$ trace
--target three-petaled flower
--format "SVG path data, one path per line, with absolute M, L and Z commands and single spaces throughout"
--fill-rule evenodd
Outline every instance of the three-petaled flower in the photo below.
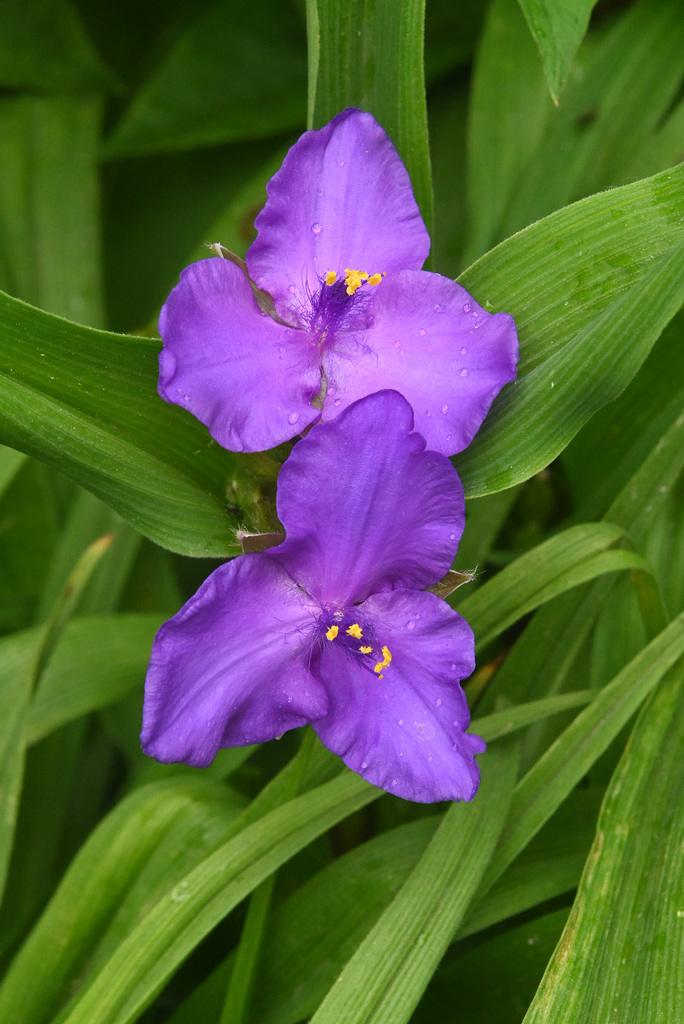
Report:
M 332 420 L 355 400 L 383 389 L 397 389 L 412 404 L 416 425 L 431 448 L 450 456 L 468 446 L 501 387 L 514 378 L 518 351 L 514 322 L 508 314 L 490 314 L 452 279 L 420 270 L 429 252 L 429 237 L 413 195 L 408 174 L 389 137 L 370 114 L 348 108 L 319 130 L 306 132 L 291 149 L 267 187 L 268 199 L 256 222 L 258 236 L 246 254 L 246 274 L 231 261 L 217 257 L 188 266 L 161 312 L 160 396 L 193 412 L 222 446 L 235 451 L 266 450 L 290 438 L 320 419 Z M 257 301 L 255 293 L 272 298 L 272 316 Z
M 466 732 L 470 714 L 460 683 L 474 668 L 474 640 L 469 625 L 441 599 L 423 589 L 440 579 L 451 566 L 465 524 L 463 492 L 457 473 L 445 455 L 426 449 L 406 399 L 394 391 L 383 391 L 353 403 L 338 418 L 315 427 L 294 449 L 278 477 L 278 513 L 287 533 L 283 543 L 264 552 L 242 556 L 216 570 L 173 619 L 162 626 L 155 641 L 146 684 L 142 739 L 145 752 L 161 761 L 207 766 L 220 747 L 253 744 L 310 722 L 325 745 L 370 782 L 404 798 L 424 802 L 473 798 L 480 777 L 474 755 L 485 748 L 481 739 Z

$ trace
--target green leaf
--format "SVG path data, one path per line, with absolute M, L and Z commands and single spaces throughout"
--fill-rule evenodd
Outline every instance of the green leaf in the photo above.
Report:
M 583 706 L 591 702 L 599 691 L 596 690 L 585 690 L 555 695 L 523 704 L 511 708 L 472 720 L 470 728 L 488 742 L 492 741 L 561 712 Z
M 551 95 L 556 103 L 568 76 L 572 62 L 587 29 L 590 15 L 597 0 L 518 0 L 540 52 Z
M 225 511 L 227 501 L 239 517 L 260 527 L 257 502 L 263 502 L 260 485 L 268 492 L 276 479 L 278 464 L 267 455 L 244 456 L 228 453 L 211 440 L 205 428 L 186 412 L 163 402 L 155 392 L 158 342 L 97 331 L 66 322 L 0 294 L 0 435 L 3 441 L 59 468 L 101 498 L 139 530 L 162 545 L 185 554 L 211 556 L 235 555 L 241 552 L 235 536 L 236 518 Z
M 51 312 L 82 323 L 100 326 L 104 321 L 99 227 L 99 171 L 96 162 L 102 115 L 102 101 L 98 97 L 80 96 L 0 96 L 0 149 L 3 154 L 3 172 L 0 176 L 0 288 Z
M 581 712 L 517 785 L 507 824 L 488 870 L 483 887 L 485 891 L 526 845 L 623 728 L 644 700 L 684 652 L 684 613 L 677 618 L 635 657 L 596 697 L 587 709 Z
M 372 113 L 391 137 L 408 170 L 416 197 L 427 227 L 431 229 L 433 207 L 423 63 L 425 0 L 371 0 L 354 0 L 342 4 L 337 0 L 307 0 L 307 26 L 309 37 L 309 97 L 310 127 L 318 127 L 347 106 L 357 106 Z
M 476 635 L 478 647 L 482 648 L 510 625 L 535 608 L 566 590 L 604 573 L 634 567 L 647 568 L 642 557 L 632 552 L 622 550 L 606 551 L 624 535 L 620 529 L 608 524 L 586 524 L 569 529 L 538 546 L 512 563 L 472 594 L 458 602 L 458 609 L 471 625 Z
M 642 711 L 606 795 L 599 820 L 597 836 L 565 931 L 524 1023 L 535 1024 L 552 1020 L 558 1024 L 573 1024 L 581 1020 L 675 1021 L 681 1019 L 684 1008 L 680 969 L 681 963 L 680 921 L 684 894 L 684 873 L 681 852 L 684 841 L 684 805 L 681 798 L 684 781 L 684 674 L 679 666 Z
M 343 1019 L 346 1024 L 400 1024 L 408 1020 L 461 921 L 481 878 L 506 816 L 517 767 L 516 749 L 503 744 L 490 752 L 484 764 L 480 790 L 472 804 L 452 804 L 426 851 L 399 894 L 364 940 L 311 1020 L 311 1024 L 336 1024 Z
M 472 906 L 456 936 L 456 941 L 477 933 L 511 918 L 577 887 L 596 832 L 596 821 L 604 791 L 602 787 L 590 787 L 574 791 L 480 901 Z
M 508 487 L 540 470 L 555 458 L 593 413 L 617 396 L 629 383 L 660 334 L 684 301 L 684 169 L 677 168 L 649 179 L 583 200 L 542 220 L 497 247 L 471 267 L 459 280 L 488 308 L 504 309 L 514 315 L 522 347 L 517 381 L 503 390 L 472 445 L 456 461 L 469 497 Z
M 605 37 L 588 49 L 582 68 L 568 88 L 560 108 L 550 120 L 548 130 L 525 174 L 519 179 L 503 224 L 503 236 L 509 235 L 570 202 L 611 185 L 620 184 L 630 179 L 628 168 L 637 153 L 650 149 L 653 134 L 679 94 L 684 73 L 684 25 L 678 0 L 642 0 L 629 8 L 606 33 Z M 652 171 L 662 171 L 672 160 L 653 166 Z
M 78 997 L 75 1006 L 60 1017 L 60 1022 L 71 1024 L 122 1024 L 136 1019 L 143 1007 L 148 1004 L 169 976 L 197 944 L 241 900 L 285 861 L 334 824 L 381 794 L 358 776 L 345 772 L 336 779 L 266 814 L 218 849 L 178 883 L 174 890 L 152 907 L 136 929 L 124 940 L 97 976 Z
M 42 676 L 31 706 L 26 728 L 27 743 L 33 743 L 65 723 L 120 699 L 136 687 L 141 688 L 149 658 L 152 640 L 163 620 L 160 615 L 130 615 L 87 617 L 72 620 L 67 626 Z
M 13 841 L 24 769 L 24 751 L 23 732 L 25 716 L 34 679 L 35 664 L 42 632 L 36 632 L 1 638 L 0 643 L 0 705 L 4 709 L 0 721 L 0 898 L 4 890 Z
M 140 90 L 104 148 L 107 158 L 190 148 L 243 139 L 257 138 L 291 130 L 304 123 L 306 62 L 303 26 L 289 5 L 267 0 L 222 0 L 198 16 L 174 44 L 152 76 Z
M 499 227 L 508 204 L 539 144 L 552 106 L 536 50 L 516 0 L 497 0 L 490 4 L 475 63 L 468 118 L 468 189 L 470 228 L 464 263 L 468 265 L 499 240 Z
M 182 831 L 186 817 L 193 821 L 201 834 L 202 824 L 196 819 L 204 817 L 205 826 L 220 805 L 225 819 L 227 811 L 221 788 L 206 778 L 167 781 L 144 787 L 122 801 L 98 827 L 74 860 L 46 911 L 12 965 L 0 989 L 0 1021 L 15 1022 L 19 1013 L 24 1024 L 37 1024 L 51 1019 L 53 1014 L 73 993 L 73 986 L 87 969 L 95 947 L 109 928 L 117 929 L 117 915 L 128 893 L 139 878 L 149 881 L 148 863 L 166 837 Z M 165 849 L 166 873 L 173 871 L 174 862 Z

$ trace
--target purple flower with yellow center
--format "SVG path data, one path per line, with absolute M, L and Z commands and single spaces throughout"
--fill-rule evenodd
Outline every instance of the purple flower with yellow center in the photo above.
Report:
M 160 355 L 159 394 L 169 402 L 181 405 L 204 423 L 221 446 L 236 451 L 266 450 L 294 436 L 320 419 L 331 420 L 357 399 L 383 389 L 397 389 L 414 408 L 416 425 L 431 448 L 450 456 L 468 446 L 500 389 L 515 377 L 518 348 L 514 321 L 505 313 L 489 314 L 454 280 L 421 270 L 431 245 L 405 168 L 389 137 L 370 114 L 348 108 L 321 129 L 304 133 L 267 186 L 268 199 L 256 222 L 258 233 L 242 267 L 218 256 L 188 266 L 162 309 L 159 326 L 165 347 Z
M 287 539 L 265 552 L 243 555 L 217 569 L 155 639 L 147 678 L 141 740 L 145 752 L 161 761 L 207 766 L 221 747 L 260 743 L 310 722 L 324 744 L 370 782 L 403 798 L 423 802 L 472 799 L 480 779 L 474 755 L 485 750 L 483 741 L 467 732 L 470 711 L 460 683 L 475 667 L 472 629 L 450 606 L 425 588 L 442 578 L 451 566 L 464 526 L 464 498 L 458 475 L 446 456 L 426 449 L 423 437 L 413 430 L 412 408 L 398 392 L 382 391 L 352 404 L 333 421 L 318 425 L 297 445 L 279 473 L 277 508 Z

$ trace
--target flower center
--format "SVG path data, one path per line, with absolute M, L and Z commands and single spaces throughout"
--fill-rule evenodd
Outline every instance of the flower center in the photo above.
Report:
M 353 622 L 341 632 L 341 626 L 334 621 L 324 633 L 326 639 L 330 642 L 341 641 L 346 649 L 353 652 L 357 652 L 366 657 L 374 654 L 376 658 L 380 658 L 373 667 L 373 671 L 382 679 L 384 670 L 388 667 L 392 660 L 391 650 L 385 645 L 380 646 L 376 643 L 365 642 L 358 645 L 357 641 L 364 639 L 364 630 L 358 622 Z M 335 618 L 341 618 L 340 613 L 336 613 Z M 368 668 L 372 659 L 368 658 Z
M 318 345 L 331 344 L 336 336 L 347 333 L 364 331 L 369 325 L 366 309 L 371 287 L 377 286 L 385 275 L 381 273 L 373 273 L 347 268 L 343 277 L 338 278 L 338 274 L 331 270 L 324 275 L 318 293 L 311 296 L 311 306 L 306 318 L 308 326 Z

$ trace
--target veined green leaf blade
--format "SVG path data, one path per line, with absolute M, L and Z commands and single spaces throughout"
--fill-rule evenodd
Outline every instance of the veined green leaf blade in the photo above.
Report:
M 638 275 L 630 289 L 593 317 L 593 321 L 570 338 L 560 330 L 554 339 L 545 339 L 557 349 L 545 352 L 541 361 L 531 368 L 530 351 L 516 381 L 505 389 L 472 445 L 456 460 L 468 494 L 472 496 L 507 487 L 528 477 L 551 462 L 598 409 L 616 397 L 629 383 L 666 325 L 684 303 L 684 245 L 680 244 L 675 250 L 659 258 L 641 274 L 637 270 L 640 254 L 633 253 L 628 257 L 633 272 Z M 564 266 L 570 278 L 574 275 L 570 253 L 556 263 Z M 526 347 L 525 316 L 518 324 L 523 351 Z M 514 313 L 518 300 L 513 296 L 503 307 Z M 524 232 L 509 241 L 523 245 Z M 583 304 L 586 314 L 592 307 L 591 300 Z M 522 287 L 521 273 L 515 288 Z
M 475 592 L 459 601 L 458 610 L 469 622 L 474 630 L 479 646 L 483 647 L 509 625 L 531 610 L 565 590 L 603 573 L 617 569 L 643 565 L 643 559 L 631 552 L 606 550 L 622 539 L 622 530 L 609 524 L 594 523 L 571 527 L 518 558 Z
M 648 1021 L 676 1021 L 684 1014 L 684 994 L 681 983 L 681 923 L 684 876 L 681 852 L 684 839 L 684 806 L 681 799 L 684 780 L 684 703 L 681 696 L 684 673 L 678 666 L 641 712 L 605 798 L 598 824 L 598 831 L 568 923 L 524 1022 L 534 1024 L 550 1020 L 563 1024 L 585 1020 L 630 1019 Z
M 309 110 L 313 112 L 312 127 L 319 127 L 347 106 L 357 106 L 372 113 L 393 140 L 408 170 L 416 197 L 427 226 L 431 231 L 433 205 L 423 61 L 425 0 L 375 0 L 371 3 L 340 3 L 335 0 L 307 0 L 310 49 Z
M 519 783 L 513 798 L 509 819 L 491 863 L 483 887 L 487 888 L 525 846 L 626 724 L 645 699 L 668 671 L 684 655 L 684 614 L 681 614 L 653 640 L 603 689 L 586 709 L 580 713 L 549 749 L 541 757 Z
M 185 898 L 174 901 L 172 893 L 155 905 L 137 928 L 125 940 L 71 1009 L 60 1017 L 60 1022 L 71 1024 L 123 1024 L 134 1020 L 157 993 L 167 978 L 202 938 L 242 899 L 285 861 L 335 823 L 382 794 L 358 776 L 345 772 L 335 779 L 292 801 L 287 802 L 245 829 L 204 861 L 178 884 Z
M 279 466 L 267 455 L 247 456 L 228 453 L 213 442 L 205 428 L 186 413 L 161 401 L 156 392 L 156 342 L 98 331 L 67 322 L 0 293 L 0 436 L 3 441 L 59 468 L 103 500 L 146 535 L 172 550 L 191 555 L 222 556 L 240 553 L 234 531 L 237 522 L 225 511 L 226 503 L 240 507 L 239 516 L 253 517 L 260 484 L 271 487 Z

